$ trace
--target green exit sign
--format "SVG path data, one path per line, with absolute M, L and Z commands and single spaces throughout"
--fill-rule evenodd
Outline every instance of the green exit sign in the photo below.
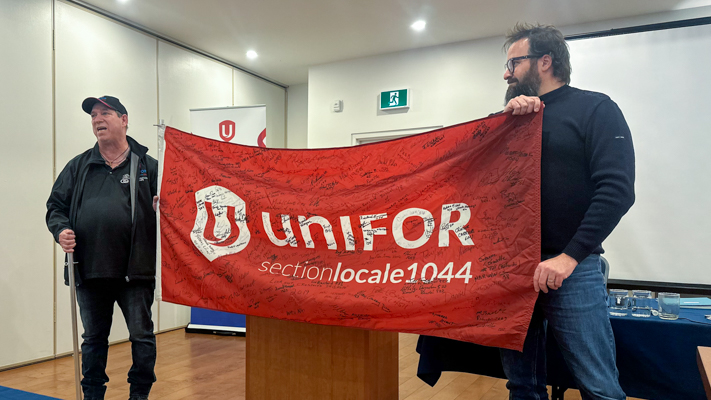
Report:
M 380 110 L 387 110 L 403 108 L 410 108 L 409 89 L 399 89 L 401 90 L 384 91 L 380 93 Z

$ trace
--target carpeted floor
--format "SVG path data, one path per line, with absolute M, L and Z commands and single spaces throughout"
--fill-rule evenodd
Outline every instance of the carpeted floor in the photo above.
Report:
M 48 399 L 60 400 L 55 398 L 22 391 L 0 386 L 0 400 L 50 400 Z

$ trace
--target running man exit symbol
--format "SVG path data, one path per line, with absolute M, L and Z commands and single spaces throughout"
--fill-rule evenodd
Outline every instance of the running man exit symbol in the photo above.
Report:
M 409 89 L 402 89 L 398 90 L 385 91 L 380 93 L 379 109 L 383 110 L 406 108 L 410 107 Z

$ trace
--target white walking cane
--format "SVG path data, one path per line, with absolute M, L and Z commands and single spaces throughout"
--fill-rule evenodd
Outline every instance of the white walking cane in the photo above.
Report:
M 166 126 L 163 119 L 160 119 L 158 124 L 152 125 L 157 127 L 158 145 L 158 166 L 157 189 L 157 193 L 160 194 L 163 171 L 165 142 L 165 132 Z M 160 221 L 160 204 L 159 202 L 156 212 L 156 244 L 156 260 L 160 260 L 161 252 Z M 159 263 L 156 270 L 156 285 L 155 298 L 156 302 L 162 301 L 161 266 Z M 160 320 L 160 307 L 158 307 L 158 311 L 159 315 L 158 320 Z
M 66 253 L 68 262 L 68 273 L 69 277 L 71 302 L 70 306 L 72 323 L 72 342 L 73 346 L 74 368 L 76 395 L 76 400 L 82 400 L 82 392 L 80 382 L 81 371 L 80 370 L 80 363 L 78 341 L 78 330 L 76 310 L 77 305 L 76 290 L 76 282 L 74 272 L 74 260 L 73 253 Z

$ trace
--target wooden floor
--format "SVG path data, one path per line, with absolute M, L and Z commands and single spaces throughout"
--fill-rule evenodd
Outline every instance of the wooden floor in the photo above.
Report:
M 151 393 L 151 400 L 177 400 L 197 399 L 206 400 L 245 399 L 245 338 L 195 334 L 188 334 L 181 330 L 161 334 L 157 336 L 158 354 L 156 373 L 158 379 Z M 417 335 L 400 334 L 399 350 L 399 400 L 507 400 L 508 396 L 504 380 L 463 373 L 444 373 L 435 387 L 430 387 L 416 377 L 418 355 L 415 351 Z M 53 397 L 71 400 L 75 395 L 72 357 L 58 359 L 21 368 L 0 372 L 0 385 Z M 131 365 L 130 344 L 124 343 L 110 347 L 107 373 L 110 378 L 106 400 L 127 400 L 129 387 L 126 381 L 126 374 Z M 568 390 L 565 395 L 566 400 L 580 400 L 580 394 L 574 390 Z

